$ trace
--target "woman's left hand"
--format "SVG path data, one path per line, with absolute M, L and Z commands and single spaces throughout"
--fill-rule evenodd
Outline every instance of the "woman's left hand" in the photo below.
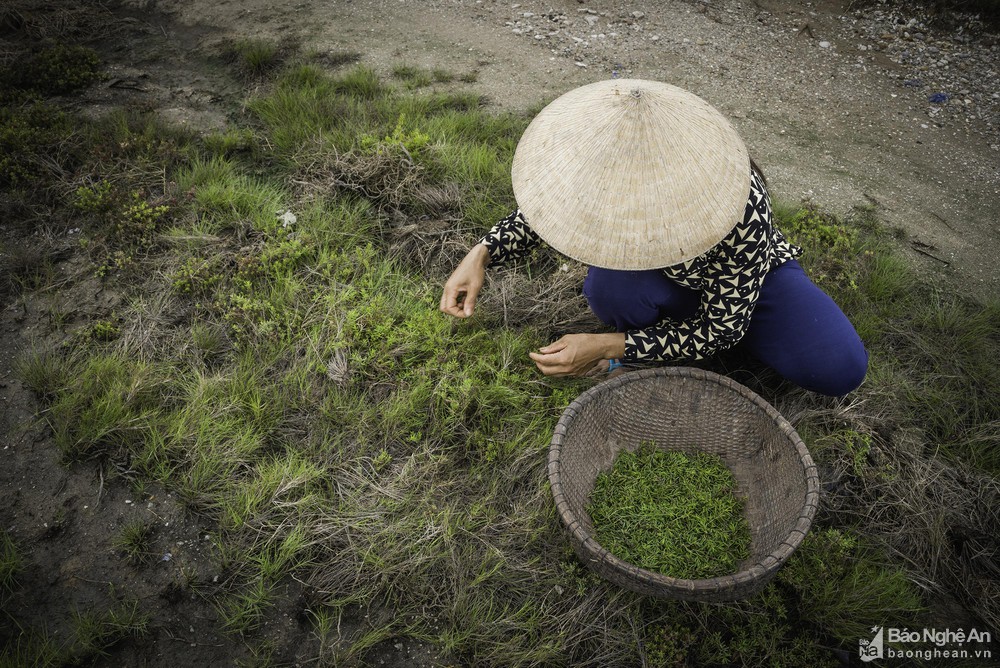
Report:
M 603 360 L 623 357 L 625 350 L 625 335 L 621 333 L 610 333 L 608 334 L 569 334 L 529 355 L 543 374 L 551 376 L 580 376 L 592 371 Z

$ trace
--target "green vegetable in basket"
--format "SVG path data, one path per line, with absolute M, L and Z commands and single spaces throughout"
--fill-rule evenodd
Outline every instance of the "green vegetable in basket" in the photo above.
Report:
M 693 455 L 659 450 L 652 444 L 644 443 L 633 453 L 621 451 L 611 469 L 598 475 L 587 511 L 593 522 L 597 541 L 618 558 L 647 570 L 682 579 L 702 579 L 735 573 L 744 559 L 748 558 L 751 539 L 750 528 L 743 511 L 743 501 L 734 492 L 737 483 L 719 456 L 702 453 Z

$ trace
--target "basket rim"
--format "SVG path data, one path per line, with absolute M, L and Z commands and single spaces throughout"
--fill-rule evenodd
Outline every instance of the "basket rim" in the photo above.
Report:
M 561 520 L 576 543 L 594 559 L 622 575 L 645 584 L 686 593 L 719 592 L 763 578 L 770 578 L 801 544 L 810 527 L 818 506 L 820 485 L 817 467 L 804 443 L 790 423 L 768 402 L 747 387 L 728 377 L 709 371 L 692 367 L 674 366 L 633 371 L 605 381 L 585 391 L 565 409 L 556 426 L 549 448 L 547 473 L 556 507 Z M 628 383 L 644 381 L 660 377 L 682 377 L 716 383 L 752 402 L 770 418 L 795 447 L 804 471 L 806 483 L 806 493 L 798 519 L 786 538 L 774 550 L 738 572 L 709 578 L 695 579 L 678 578 L 647 570 L 619 558 L 598 543 L 595 537 L 585 530 L 579 518 L 570 508 L 563 491 L 560 471 L 562 443 L 568 424 L 582 408 L 597 396 Z

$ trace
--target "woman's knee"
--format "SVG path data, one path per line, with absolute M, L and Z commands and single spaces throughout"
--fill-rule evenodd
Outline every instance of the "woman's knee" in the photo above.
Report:
M 646 327 L 657 323 L 665 317 L 685 317 L 695 310 L 699 302 L 698 294 L 694 291 L 680 286 L 666 278 L 659 270 L 641 271 L 621 271 L 591 267 L 585 280 L 583 291 L 593 312 L 605 323 L 621 331 Z
M 856 343 L 845 345 L 835 354 L 828 355 L 821 365 L 811 371 L 808 377 L 798 384 L 812 391 L 830 396 L 843 396 L 857 389 L 862 384 L 867 373 L 869 357 L 868 353 L 861 341 L 857 339 Z

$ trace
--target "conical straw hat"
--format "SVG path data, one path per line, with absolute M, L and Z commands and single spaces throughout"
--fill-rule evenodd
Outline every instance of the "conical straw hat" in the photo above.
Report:
M 612 79 L 579 87 L 555 99 L 534 118 L 520 140 L 513 159 L 512 179 L 515 198 L 531 228 L 556 250 L 585 264 L 611 269 L 634 270 L 661 268 L 698 256 L 723 239 L 742 218 L 750 187 L 749 157 L 745 145 L 731 124 L 717 110 L 696 95 L 669 84 L 635 79 Z

